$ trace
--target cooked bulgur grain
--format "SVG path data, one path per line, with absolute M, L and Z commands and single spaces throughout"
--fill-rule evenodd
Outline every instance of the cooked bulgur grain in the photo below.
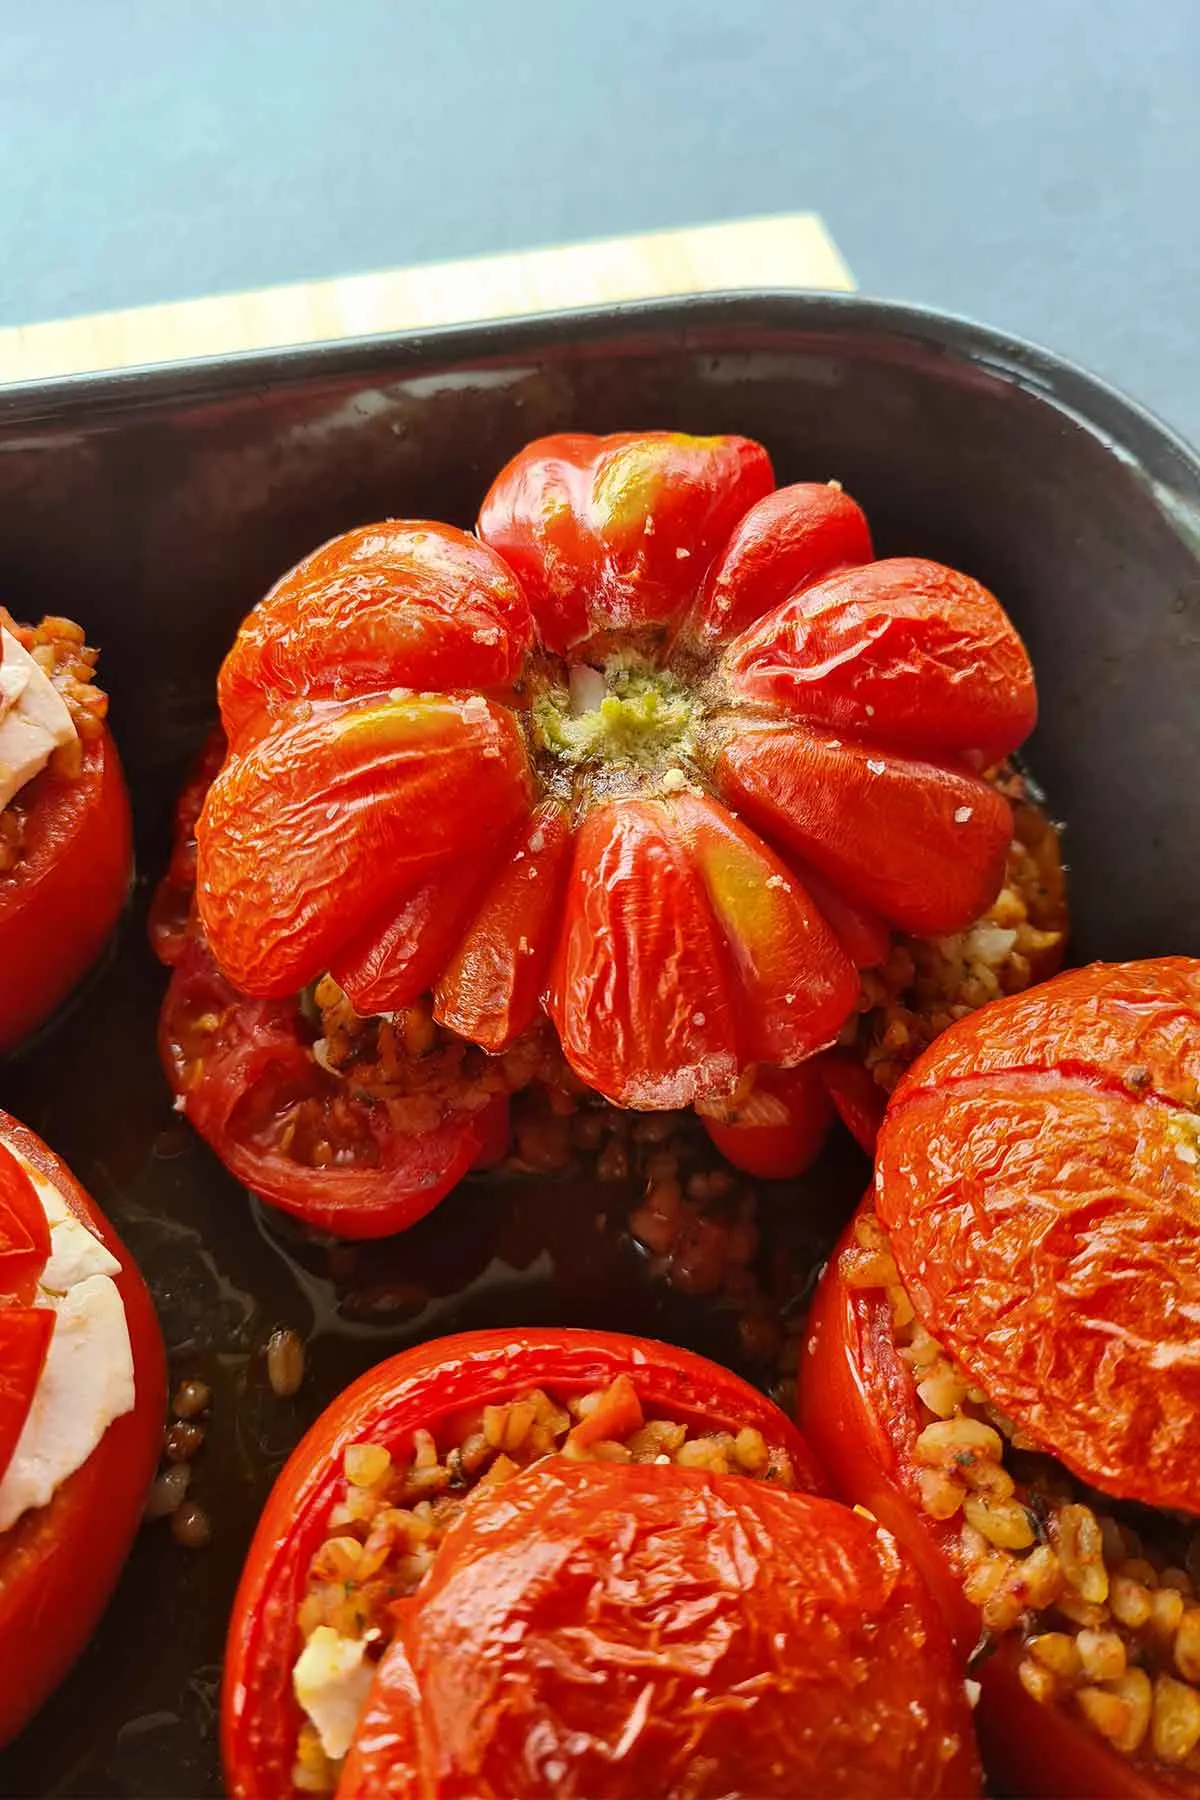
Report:
M 99 735 L 107 712 L 108 697 L 94 682 L 99 650 L 87 645 L 83 628 L 69 619 L 48 615 L 36 626 L 24 626 L 17 623 L 4 607 L 0 605 L 0 626 L 9 631 L 38 664 L 60 693 L 69 710 L 80 739 L 86 743 Z M 59 772 L 72 773 L 68 767 Z
M 266 1349 L 268 1379 L 273 1392 L 279 1397 L 292 1397 L 298 1392 L 303 1382 L 305 1367 L 305 1351 L 303 1342 L 295 1331 L 285 1328 L 277 1328 L 269 1337 Z
M 859 1052 L 883 1089 L 889 1093 L 905 1069 L 950 1023 L 1000 996 L 1019 992 L 1059 970 L 1065 951 L 1068 917 L 1060 836 L 1029 780 L 1007 764 L 989 777 L 1014 806 L 1014 836 L 1009 850 L 1003 887 L 989 911 L 963 932 L 939 939 L 898 938 L 882 967 L 864 972 L 859 1014 L 843 1035 L 843 1043 Z
M 99 652 L 85 644 L 83 629 L 69 620 L 47 615 L 37 627 L 18 625 L 4 607 L 0 605 L 0 624 L 28 651 L 57 688 L 69 710 L 78 738 L 54 751 L 48 768 L 58 779 L 78 776 L 82 766 L 82 746 L 100 735 L 107 711 L 108 698 L 93 682 Z M 30 800 L 24 788 L 0 812 L 0 878 L 17 868 L 26 855 Z
M 1023 1649 L 1017 1672 L 1026 1691 L 1043 1703 L 1072 1702 L 1093 1729 L 1121 1750 L 1200 1774 L 1200 1626 L 1192 1569 L 1200 1569 L 1200 1522 L 1141 1506 L 1117 1504 L 1084 1486 L 997 1412 L 916 1318 L 910 1303 L 897 1310 L 893 1296 L 904 1294 L 883 1226 L 869 1212 L 856 1220 L 856 1243 L 842 1252 L 840 1271 L 850 1287 L 884 1290 L 892 1304 L 894 1339 L 914 1378 L 926 1421 L 916 1440 L 915 1496 L 926 1513 L 944 1524 L 961 1518 L 957 1539 L 949 1544 L 968 1598 L 980 1607 L 984 1626 L 994 1636 L 1017 1632 Z
M 622 1374 L 604 1389 L 557 1397 L 533 1388 L 454 1419 L 437 1440 L 426 1430 L 416 1430 L 404 1454 L 377 1443 L 348 1445 L 343 1458 L 343 1480 L 325 1523 L 325 1536 L 312 1559 L 307 1589 L 298 1609 L 298 1651 L 323 1630 L 365 1644 L 365 1658 L 374 1663 L 382 1654 L 393 1630 L 393 1603 L 414 1592 L 429 1569 L 447 1529 L 477 1495 L 551 1453 L 582 1461 L 670 1463 L 794 1487 L 794 1474 L 786 1453 L 769 1445 L 757 1428 L 705 1431 L 675 1419 L 645 1418 L 632 1380 Z M 295 1787 L 306 1792 L 329 1792 L 336 1786 L 341 1763 L 327 1756 L 315 1725 L 306 1720 L 300 1730 L 293 1776 Z

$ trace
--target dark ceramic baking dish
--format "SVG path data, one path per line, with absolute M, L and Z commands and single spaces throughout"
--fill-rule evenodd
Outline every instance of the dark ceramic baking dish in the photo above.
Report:
M 61 611 L 83 619 L 102 659 L 138 816 L 141 887 L 115 960 L 54 1034 L 0 1074 L 0 1102 L 45 1135 L 111 1214 L 150 1276 L 177 1372 L 202 1374 L 218 1396 L 194 1491 L 214 1516 L 214 1543 L 201 1555 L 178 1548 L 161 1526 L 144 1533 L 101 1631 L 74 1675 L 0 1764 L 0 1794 L 199 1795 L 220 1792 L 213 1716 L 225 1617 L 244 1546 L 271 1477 L 301 1431 L 350 1375 L 403 1344 L 465 1326 L 543 1321 L 637 1328 L 736 1360 L 737 1337 L 727 1312 L 662 1289 L 621 1234 L 611 1191 L 532 1180 L 467 1184 L 401 1241 L 329 1256 L 258 1210 L 174 1119 L 156 1063 L 153 1031 L 163 981 L 144 944 L 145 887 L 162 865 L 171 791 L 213 713 L 213 675 L 237 621 L 280 571 L 325 536 L 382 515 L 437 516 L 469 525 L 493 471 L 526 439 L 551 430 L 662 427 L 755 435 L 769 446 L 780 480 L 839 478 L 867 508 L 881 553 L 922 553 L 965 567 L 1000 594 L 1027 639 L 1037 668 L 1043 713 L 1028 759 L 1068 828 L 1076 960 L 1200 949 L 1200 789 L 1192 762 L 1200 671 L 1200 462 L 1139 408 L 1057 358 L 963 321 L 858 299 L 781 294 L 690 299 L 0 392 L 0 595 L 18 617 Z M 815 1267 L 865 1177 L 858 1155 L 842 1143 L 768 1217 L 768 1248 L 784 1238 L 799 1269 Z M 308 1378 L 295 1400 L 276 1400 L 264 1378 L 262 1345 L 279 1323 L 308 1339 Z

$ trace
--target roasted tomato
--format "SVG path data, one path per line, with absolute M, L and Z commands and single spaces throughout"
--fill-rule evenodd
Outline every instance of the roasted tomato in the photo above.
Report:
M 291 1458 L 266 1505 L 235 1603 L 225 1665 L 222 1731 L 227 1783 L 236 1798 L 301 1791 L 435 1796 L 931 1795 L 978 1793 L 970 1713 L 932 1602 L 886 1533 L 822 1497 L 804 1443 L 771 1402 L 729 1373 L 691 1354 L 646 1340 L 573 1331 L 472 1333 L 422 1346 L 370 1370 L 326 1412 Z
M 500 1161 L 509 1148 L 508 1092 L 517 1082 L 511 1063 L 491 1065 L 479 1051 L 436 1030 L 427 1011 L 413 1006 L 398 1020 L 378 1023 L 372 1061 L 356 1039 L 363 1024 L 328 980 L 313 994 L 266 1002 L 237 993 L 216 966 L 195 915 L 196 822 L 226 749 L 220 730 L 212 733 L 187 776 L 176 807 L 171 858 L 151 904 L 150 937 L 157 956 L 174 971 L 159 1021 L 160 1052 L 181 1109 L 234 1175 L 265 1200 L 315 1226 L 353 1239 L 389 1235 L 417 1221 L 470 1170 Z
M 733 1166 L 763 1179 L 788 1179 L 807 1168 L 821 1149 L 834 1118 L 834 1108 L 823 1074 L 823 1058 L 817 1057 L 793 1069 L 762 1068 L 756 1071 L 747 1091 L 724 1099 L 696 1102 L 696 1109 L 714 1146 Z
M 1033 681 L 1024 648 L 996 600 L 969 577 L 919 559 L 874 561 L 863 513 L 836 485 L 775 488 L 767 452 L 745 439 L 658 434 L 541 439 L 503 469 L 482 505 L 477 537 L 429 522 L 365 525 L 324 546 L 284 577 L 245 621 L 220 673 L 219 700 L 230 749 L 198 820 L 198 908 L 215 960 L 234 987 L 265 1002 L 285 999 L 329 971 L 360 1013 L 389 1013 L 432 989 L 437 1019 L 492 1053 L 510 1046 L 546 1008 L 575 1076 L 619 1105 L 665 1109 L 732 1092 L 752 1064 L 794 1066 L 833 1042 L 860 993 L 855 959 L 879 955 L 891 928 L 943 934 L 975 920 L 998 890 L 1013 823 L 1009 803 L 980 772 L 1023 740 L 1036 717 Z
M 196 826 L 207 792 L 226 755 L 226 740 L 220 728 L 211 731 L 187 773 L 176 802 L 172 828 L 171 854 L 168 865 L 153 894 L 149 919 L 150 942 L 158 959 L 168 967 L 175 967 L 183 957 L 189 937 L 197 935 L 195 927 L 196 849 Z
M 414 1069 L 397 1050 L 394 1071 L 372 1067 L 370 1093 L 318 1059 L 327 1042 L 299 999 L 252 1000 L 234 990 L 216 966 L 202 937 L 180 943 L 159 1026 L 161 1054 L 182 1111 L 236 1177 L 266 1201 L 320 1229 L 359 1239 L 390 1235 L 416 1222 L 474 1167 L 497 1160 L 508 1146 L 508 1100 L 503 1069 L 485 1067 L 481 1053 L 459 1041 L 420 1059 L 420 1089 L 399 1084 Z M 395 1098 L 387 1097 L 389 1075 L 396 1075 Z
M 0 1746 L 12 1738 L 55 1687 L 90 1638 L 133 1540 L 158 1460 L 165 1398 L 163 1346 L 150 1298 L 132 1261 L 95 1206 L 57 1157 L 32 1133 L 0 1111 L 0 1671 Z
M 1200 1133 L 1200 962 L 1169 959 L 1075 971 L 952 1026 L 914 1066 L 894 1095 L 879 1140 L 874 1206 L 861 1213 L 819 1285 L 801 1368 L 801 1420 L 844 1497 L 868 1507 L 922 1565 L 964 1657 L 978 1644 L 979 1724 L 986 1762 L 1005 1792 L 1065 1796 L 1200 1794 L 1200 1458 L 1200 1377 L 1194 1324 L 1200 1309 L 1200 1255 L 1196 1230 Z
M 128 797 L 115 745 L 104 724 L 108 700 L 92 681 L 98 653 L 83 644 L 83 631 L 67 619 L 45 618 L 39 627 L 21 627 L 0 607 L 0 1054 L 14 1048 L 53 1012 L 95 963 L 117 924 L 131 878 L 131 827 Z

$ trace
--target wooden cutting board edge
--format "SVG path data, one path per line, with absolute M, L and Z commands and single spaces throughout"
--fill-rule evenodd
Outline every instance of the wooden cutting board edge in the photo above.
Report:
M 20 383 L 82 373 L 192 360 L 220 355 L 672 295 L 716 291 L 797 288 L 853 292 L 854 279 L 820 216 L 810 212 L 746 219 L 329 279 L 0 329 L 0 383 Z

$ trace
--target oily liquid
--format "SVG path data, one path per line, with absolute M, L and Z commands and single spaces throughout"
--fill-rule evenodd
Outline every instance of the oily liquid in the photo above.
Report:
M 0 1071 L 0 1104 L 28 1123 L 63 1156 L 111 1219 L 142 1268 L 158 1308 L 170 1359 L 171 1384 L 195 1376 L 210 1386 L 214 1400 L 188 1494 L 212 1519 L 212 1541 L 199 1552 L 181 1547 L 161 1520 L 143 1528 L 101 1627 L 73 1673 L 14 1745 L 0 1753 L 0 1796 L 219 1795 L 222 1791 L 216 1741 L 220 1670 L 228 1613 L 251 1533 L 272 1482 L 295 1443 L 329 1401 L 363 1369 L 411 1344 L 456 1331 L 499 1325 L 573 1325 L 629 1331 L 676 1341 L 725 1362 L 765 1387 L 775 1371 L 744 1356 L 732 1305 L 674 1291 L 624 1229 L 641 1189 L 580 1174 L 472 1177 L 413 1229 L 393 1239 L 354 1246 L 319 1237 L 249 1197 L 173 1110 L 154 1044 L 157 1015 L 167 977 L 150 954 L 144 930 L 149 886 L 140 883 L 112 961 L 50 1035 Z M 758 1184 L 761 1272 L 786 1259 L 792 1306 L 799 1307 L 865 1181 L 866 1163 L 841 1133 L 815 1169 L 798 1184 Z M 294 1330 L 305 1343 L 305 1377 L 297 1395 L 279 1398 L 267 1380 L 265 1345 L 279 1326 Z M 162 867 L 162 842 L 147 847 L 142 867 Z

